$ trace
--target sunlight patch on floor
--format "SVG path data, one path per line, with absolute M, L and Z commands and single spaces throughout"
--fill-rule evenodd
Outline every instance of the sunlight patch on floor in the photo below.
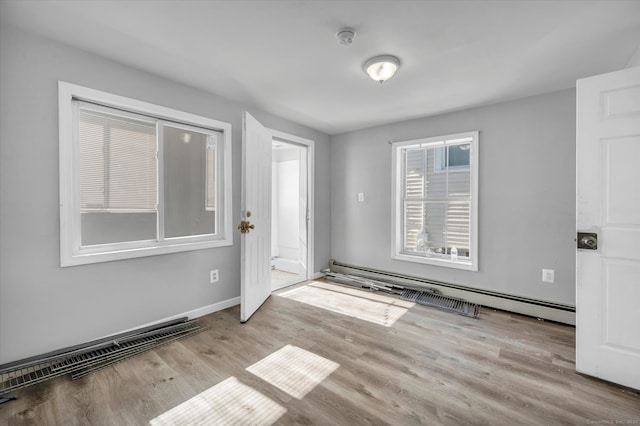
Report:
M 214 386 L 155 418 L 150 421 L 151 426 L 196 425 L 206 426 L 241 425 L 271 426 L 288 410 L 281 406 L 254 389 L 241 383 L 234 377 L 230 377 Z
M 280 296 L 328 310 L 384 326 L 389 327 L 416 304 L 376 293 L 320 282 L 313 282 L 309 284 L 278 294 Z
M 339 364 L 308 351 L 291 345 L 287 345 L 249 367 L 246 370 L 297 399 L 301 399 L 339 367 Z

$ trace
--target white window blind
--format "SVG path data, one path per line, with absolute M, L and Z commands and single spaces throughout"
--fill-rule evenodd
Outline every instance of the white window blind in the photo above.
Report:
M 79 166 L 80 206 L 82 212 L 96 211 L 117 212 L 154 211 L 157 204 L 157 162 L 156 158 L 157 144 L 155 124 L 91 110 L 79 108 Z

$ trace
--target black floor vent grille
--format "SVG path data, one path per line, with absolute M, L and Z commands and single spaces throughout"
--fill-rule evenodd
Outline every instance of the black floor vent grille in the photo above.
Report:
M 480 305 L 466 301 L 462 299 L 445 296 L 433 292 L 425 291 L 421 291 L 410 289 L 404 289 L 401 295 L 401 299 L 424 305 L 434 307 L 448 311 L 475 318 L 479 318 L 480 309 Z

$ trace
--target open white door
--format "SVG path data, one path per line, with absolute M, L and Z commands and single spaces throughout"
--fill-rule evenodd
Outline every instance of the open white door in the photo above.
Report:
M 576 371 L 640 390 L 640 333 L 637 328 L 640 323 L 640 220 L 640 67 L 579 80 L 577 84 L 577 223 L 579 248 L 577 253 L 576 320 Z
M 300 147 L 299 152 L 299 249 L 298 254 L 299 274 L 304 280 L 308 279 L 308 267 L 307 263 L 308 253 L 308 221 L 309 217 L 308 202 L 308 151 L 307 147 Z
M 271 228 L 271 173 L 272 137 L 270 132 L 248 113 L 244 111 L 243 118 L 242 176 L 242 190 L 241 199 L 242 221 L 238 228 L 245 228 L 246 233 L 241 231 L 241 321 L 245 323 L 269 296 L 271 291 L 270 276 Z

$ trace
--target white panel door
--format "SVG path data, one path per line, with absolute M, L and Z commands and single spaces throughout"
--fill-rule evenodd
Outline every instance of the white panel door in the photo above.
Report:
M 299 245 L 298 256 L 299 274 L 302 279 L 308 279 L 308 267 L 307 263 L 308 253 L 308 220 L 309 216 L 308 211 L 308 151 L 307 147 L 299 147 Z
M 577 371 L 640 390 L 640 139 L 640 67 L 579 80 L 577 86 L 577 231 L 598 233 L 597 250 L 577 249 L 576 324 L 576 367 Z
M 246 322 L 264 302 L 269 296 L 271 291 L 270 274 L 271 228 L 271 172 L 272 138 L 270 132 L 248 113 L 244 111 L 243 118 L 242 175 L 242 187 L 241 202 L 242 216 L 241 221 L 248 222 L 254 227 L 248 229 L 246 233 L 241 233 L 241 321 Z

